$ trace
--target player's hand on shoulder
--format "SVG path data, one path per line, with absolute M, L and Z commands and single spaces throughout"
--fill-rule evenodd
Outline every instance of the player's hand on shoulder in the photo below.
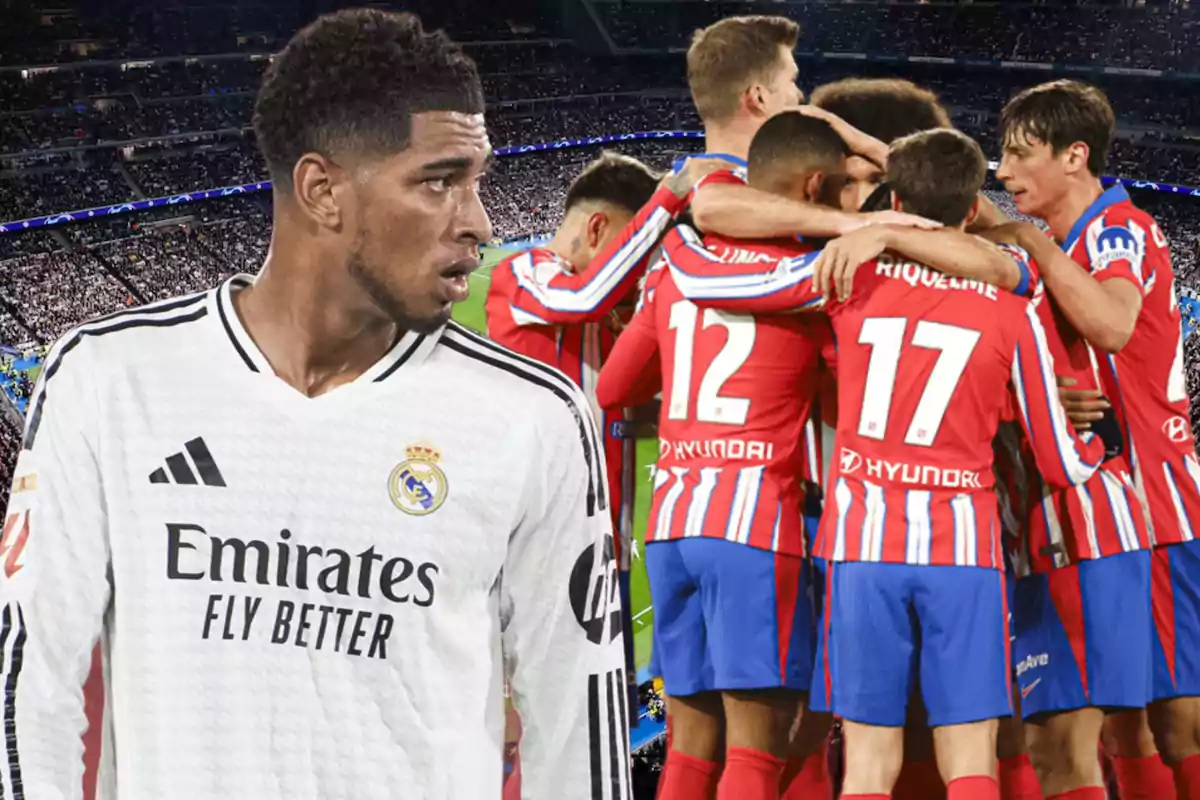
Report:
M 858 229 L 828 242 L 813 264 L 813 287 L 828 299 L 832 295 L 837 299 L 844 301 L 848 299 L 851 293 L 855 275 L 859 266 L 876 258 L 888 248 L 887 226 L 869 225 Z
M 675 195 L 681 199 L 685 198 L 703 178 L 712 173 L 729 169 L 729 163 L 721 159 L 688 157 L 679 171 L 667 174 L 663 182 Z
M 864 157 L 881 167 L 886 167 L 889 147 L 886 143 L 864 132 L 847 122 L 839 116 L 822 108 L 809 104 L 803 104 L 797 108 L 801 114 L 827 122 L 846 144 L 848 149 L 854 154 Z
M 898 225 L 906 227 L 912 227 L 929 230 L 934 230 L 943 227 L 941 223 L 916 215 L 893 210 L 885 210 L 856 214 L 853 222 L 843 234 L 848 233 L 863 227 L 873 225 Z
M 1034 224 L 1023 221 L 1015 221 L 976 232 L 979 236 L 993 243 L 1015 245 L 1028 250 L 1030 241 L 1046 239 L 1045 234 Z

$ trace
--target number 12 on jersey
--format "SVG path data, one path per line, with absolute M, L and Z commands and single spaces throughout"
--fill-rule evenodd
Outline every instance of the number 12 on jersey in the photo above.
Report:
M 710 308 L 704 310 L 700 330 L 718 327 L 726 329 L 727 337 L 724 345 L 704 371 L 696 398 L 695 420 L 699 422 L 735 425 L 745 425 L 751 404 L 749 398 L 722 396 L 720 391 L 724 384 L 744 365 L 752 353 L 756 336 L 755 321 L 750 317 Z M 681 300 L 671 304 L 668 327 L 675 332 L 674 362 L 667 418 L 674 420 L 687 420 L 689 416 L 697 326 L 702 311 L 691 301 Z
M 928 447 L 932 445 L 942 424 L 948 406 L 981 336 L 978 330 L 918 319 L 912 333 L 911 346 L 938 351 L 937 359 L 924 387 L 904 439 L 905 444 Z M 864 318 L 857 343 L 871 347 L 858 430 L 860 436 L 880 440 L 885 438 L 900 361 L 906 340 L 909 320 L 903 317 Z

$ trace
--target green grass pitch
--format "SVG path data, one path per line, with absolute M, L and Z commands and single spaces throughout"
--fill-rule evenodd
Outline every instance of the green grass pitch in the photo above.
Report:
M 631 611 L 634 621 L 635 640 L 634 647 L 636 667 L 640 670 L 648 664 L 651 655 L 653 613 L 651 609 L 650 594 L 644 563 L 641 559 L 652 494 L 649 466 L 655 463 L 657 456 L 657 440 L 649 439 L 637 441 L 636 456 L 637 467 L 634 506 L 634 532 L 638 541 L 635 552 L 638 557 L 633 561 L 630 578 L 631 590 Z M 486 247 L 483 253 L 483 267 L 471 276 L 471 290 L 468 299 L 454 307 L 454 318 L 461 323 L 482 333 L 486 333 L 486 316 L 484 305 L 491 269 L 511 251 L 502 248 Z

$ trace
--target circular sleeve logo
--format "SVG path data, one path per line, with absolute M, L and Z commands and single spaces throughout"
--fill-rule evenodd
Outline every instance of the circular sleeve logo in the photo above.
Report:
M 621 628 L 620 613 L 620 592 L 612 536 L 606 534 L 598 560 L 596 556 L 596 544 L 589 545 L 576 560 L 570 575 L 568 588 L 570 603 L 576 619 L 589 641 L 595 644 L 610 643 L 615 639 Z

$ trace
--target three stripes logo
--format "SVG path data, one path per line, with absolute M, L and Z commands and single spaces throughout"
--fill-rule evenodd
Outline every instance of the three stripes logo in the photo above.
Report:
M 628 704 L 625 700 L 626 680 L 624 669 L 617 669 L 601 675 L 593 674 L 588 677 L 587 708 L 589 732 L 589 768 L 592 800 L 630 800 L 632 791 L 630 769 Z
M 227 485 L 207 446 L 202 438 L 198 437 L 185 443 L 186 453 L 176 453 L 166 458 L 166 468 L 161 467 L 150 473 L 149 480 L 151 484 L 164 484 L 197 485 L 201 483 L 206 486 L 223 487 Z

